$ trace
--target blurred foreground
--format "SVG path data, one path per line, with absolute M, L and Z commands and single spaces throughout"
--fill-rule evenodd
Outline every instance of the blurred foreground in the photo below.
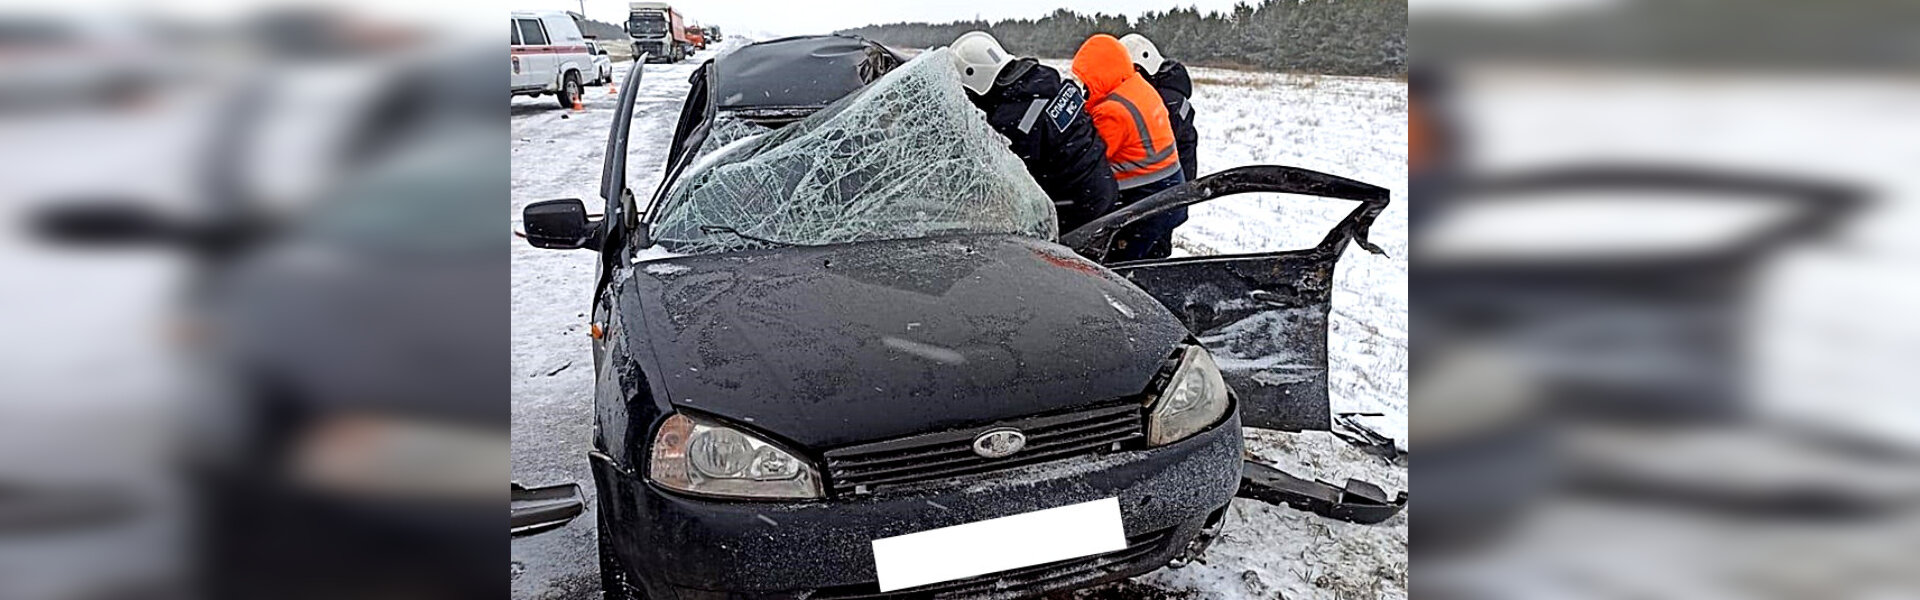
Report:
M 507 546 L 501 511 L 507 476 L 507 264 L 498 217 L 506 205 L 505 85 L 498 44 L 473 26 L 499 20 L 489 7 L 459 9 L 432 19 L 329 7 L 168 14 L 145 8 L 0 13 L 0 278 L 0 427 L 0 599 L 81 599 L 216 597 L 335 598 L 465 598 L 506 595 L 499 567 Z
M 1423 452 L 1413 473 L 1422 516 L 1412 536 L 1415 595 L 1430 598 L 1656 598 L 1661 597 L 1920 598 L 1920 410 L 1911 370 L 1920 360 L 1919 306 L 1920 156 L 1920 57 L 1910 3 L 1600 2 L 1467 12 L 1453 3 L 1415 4 L 1411 205 L 1415 212 L 1413 432 Z

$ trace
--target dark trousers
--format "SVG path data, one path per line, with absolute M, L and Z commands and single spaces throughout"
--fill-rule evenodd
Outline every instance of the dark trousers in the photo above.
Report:
M 1130 224 L 1115 236 L 1115 243 L 1106 257 L 1109 262 L 1163 258 L 1170 256 L 1172 248 L 1171 237 L 1175 228 L 1188 220 L 1187 207 L 1180 207 Z M 1130 189 L 1120 190 L 1116 206 L 1128 206 L 1147 197 L 1185 182 L 1184 176 L 1177 172 L 1161 180 Z

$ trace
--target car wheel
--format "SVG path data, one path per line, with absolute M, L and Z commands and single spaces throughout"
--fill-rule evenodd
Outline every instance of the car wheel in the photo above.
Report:
M 600 511 L 596 511 L 596 537 L 598 544 L 599 565 L 603 600 L 645 600 L 645 594 L 630 583 L 626 569 L 612 549 L 608 539 L 605 519 Z
M 565 74 L 561 90 L 556 94 L 558 102 L 563 109 L 571 108 L 576 99 L 581 98 L 581 86 L 577 72 L 570 71 Z

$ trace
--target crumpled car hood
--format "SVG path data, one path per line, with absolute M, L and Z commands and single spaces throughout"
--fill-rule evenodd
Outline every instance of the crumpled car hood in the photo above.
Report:
M 1133 285 L 1056 244 L 1022 236 L 995 235 L 905 240 L 684 257 L 639 263 L 620 286 L 621 313 L 644 319 L 644 327 L 621 327 L 647 375 L 669 394 L 673 406 L 713 414 L 813 450 L 939 430 L 984 425 L 1005 419 L 1110 402 L 1140 395 L 1187 332 L 1169 312 Z

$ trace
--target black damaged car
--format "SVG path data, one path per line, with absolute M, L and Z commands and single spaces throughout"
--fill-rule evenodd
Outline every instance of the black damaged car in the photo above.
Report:
M 1375 251 L 1364 237 L 1389 196 L 1384 188 L 1312 171 L 1272 166 L 1238 168 L 1201 178 L 1067 233 L 1057 232 L 1051 203 L 968 102 L 941 50 L 909 62 L 875 43 L 823 35 L 762 42 L 707 63 L 694 74 L 660 185 L 643 204 L 628 186 L 625 158 L 640 69 L 626 79 L 609 140 L 598 219 L 577 199 L 546 201 L 525 208 L 526 237 L 537 247 L 594 249 L 600 272 L 591 296 L 597 383 L 592 461 L 603 577 L 608 597 L 700 598 L 1021 597 L 1112 581 L 1191 561 L 1215 537 L 1241 477 L 1241 426 L 1294 430 L 1327 427 L 1326 321 L 1334 265 L 1350 240 Z M 1116 499 L 1115 549 L 902 588 L 877 565 L 878 540 L 1110 498 Z M 1249 255 L 1201 256 L 1111 264 L 1102 260 L 1118 227 L 1165 210 L 1247 192 L 1276 192 L 1360 202 L 1312 248 Z M 1047 531 L 991 543 L 1032 548 L 1058 543 Z

